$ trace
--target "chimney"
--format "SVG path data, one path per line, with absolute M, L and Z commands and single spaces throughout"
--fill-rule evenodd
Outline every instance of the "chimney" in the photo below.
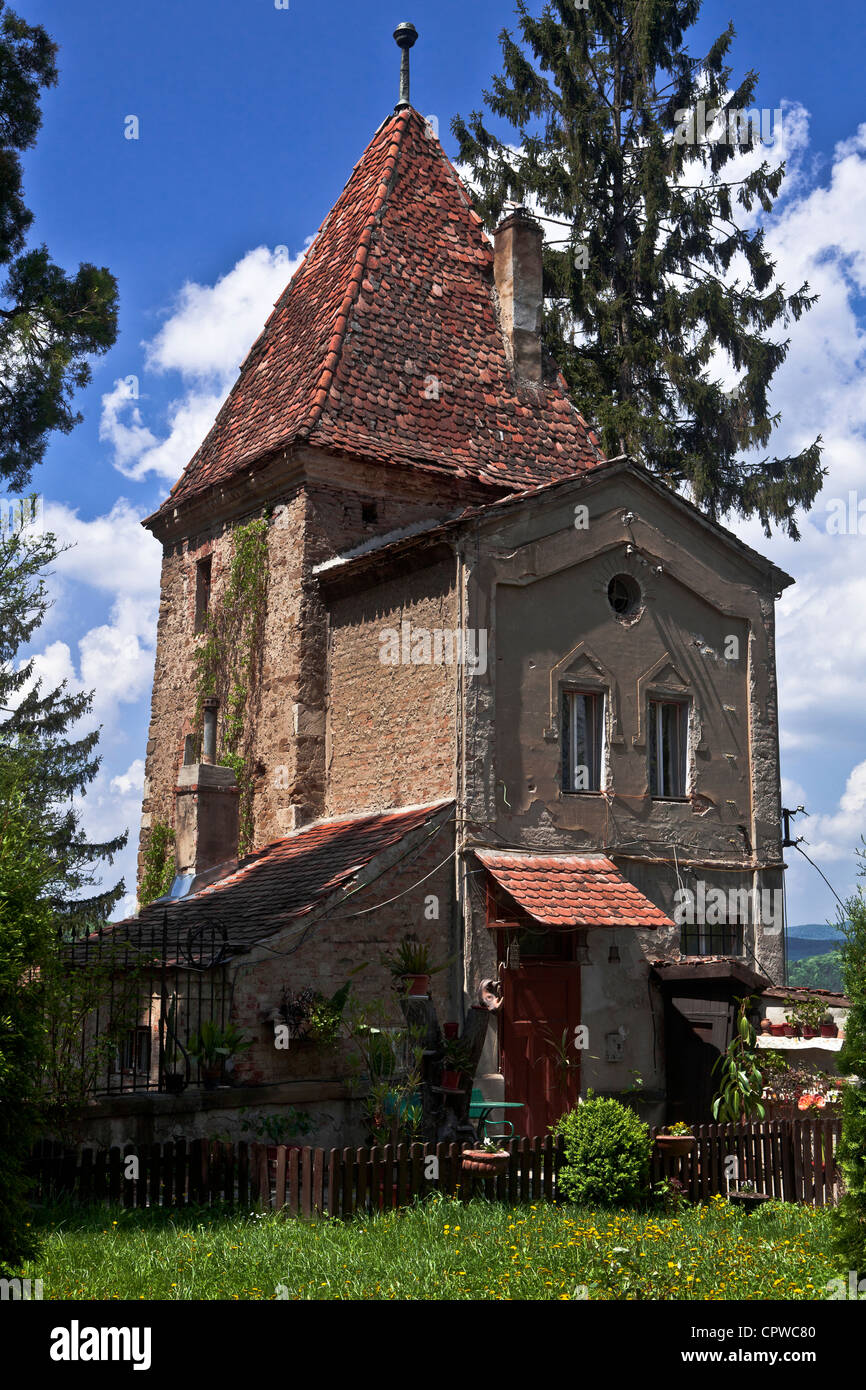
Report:
M 234 770 L 215 764 L 217 701 L 208 699 L 205 703 L 202 762 L 183 765 L 179 771 L 176 788 L 175 841 L 175 880 L 171 896 L 180 896 L 192 890 L 194 879 L 224 864 L 237 859 L 239 831 L 239 791 Z
M 541 382 L 541 327 L 543 300 L 542 279 L 542 228 L 525 208 L 520 207 L 508 214 L 496 230 L 494 236 L 494 278 L 499 299 L 500 319 L 513 369 L 517 375 L 535 382 Z

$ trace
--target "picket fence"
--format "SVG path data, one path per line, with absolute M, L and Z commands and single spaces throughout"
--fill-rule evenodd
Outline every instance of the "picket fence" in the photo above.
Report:
M 373 1148 L 324 1149 L 294 1146 L 271 1146 L 200 1139 L 96 1150 L 42 1141 L 30 1157 L 31 1193 L 38 1202 L 66 1199 L 141 1207 L 233 1204 L 242 1208 L 275 1209 L 306 1218 L 324 1215 L 339 1217 L 404 1206 L 433 1192 L 478 1196 L 513 1203 L 563 1200 L 558 1174 L 563 1161 L 563 1138 L 551 1135 L 506 1141 L 510 1156 L 507 1170 L 494 1178 L 480 1178 L 461 1171 L 461 1144 L 403 1144 Z M 842 1125 L 837 1119 L 800 1119 L 742 1126 L 694 1125 L 696 1144 L 689 1156 L 671 1159 L 653 1149 L 651 1179 L 676 1178 L 691 1199 L 701 1201 L 728 1190 L 732 1155 L 737 1157 L 737 1178 L 778 1199 L 824 1206 L 838 1201 L 840 1181 L 835 1157 Z

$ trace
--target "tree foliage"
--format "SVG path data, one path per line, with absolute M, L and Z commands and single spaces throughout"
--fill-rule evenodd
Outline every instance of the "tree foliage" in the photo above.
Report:
M 838 1243 L 840 1251 L 862 1278 L 866 1276 L 866 898 L 861 885 L 846 904 L 847 921 L 840 919 L 840 928 L 845 938 L 841 951 L 843 982 L 851 1007 L 846 1020 L 844 1044 L 838 1056 L 839 1072 L 857 1079 L 844 1088 L 842 1099 L 842 1134 L 838 1156 L 844 1183 L 844 1192 L 836 1214 Z M 866 877 L 866 856 L 860 851 L 860 877 Z
M 12 492 L 24 489 L 44 454 L 50 432 L 68 433 L 82 417 L 72 409 L 73 394 L 91 379 L 90 355 L 107 352 L 117 335 L 117 284 L 109 270 L 84 262 L 70 275 L 53 262 L 46 246 L 26 244 L 34 218 L 24 201 L 21 154 L 34 145 L 41 123 L 40 92 L 57 84 L 56 47 L 42 27 L 28 25 L 0 0 L 0 268 L 6 275 L 0 282 L 0 474 Z
M 691 57 L 685 36 L 700 14 L 701 0 L 613 0 L 580 8 L 571 0 L 551 0 L 536 18 L 525 0 L 517 0 L 518 38 L 502 30 L 503 69 L 483 98 L 501 133 L 487 125 L 479 110 L 451 125 L 479 195 L 479 211 L 493 227 L 509 200 L 536 207 L 551 221 L 545 255 L 545 340 L 567 379 L 575 404 L 595 423 L 608 456 L 627 454 L 691 495 L 714 519 L 731 511 L 760 518 L 768 535 L 774 521 L 796 537 L 796 507 L 810 507 L 821 485 L 820 437 L 794 455 L 751 461 L 768 443 L 779 418 L 768 400 L 771 380 L 789 351 L 782 331 L 814 303 L 806 283 L 789 292 L 776 279 L 760 216 L 771 213 L 785 167 L 736 157 L 759 150 L 762 132 L 737 120 L 753 101 L 758 75 L 751 71 L 735 84 L 727 58 L 734 31 L 730 25 L 702 58 Z M 698 139 L 698 119 L 692 142 L 685 113 L 695 113 L 701 101 L 705 112 L 719 109 L 726 139 Z

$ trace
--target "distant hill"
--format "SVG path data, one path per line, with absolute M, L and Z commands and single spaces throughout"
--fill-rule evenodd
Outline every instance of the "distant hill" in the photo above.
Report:
M 837 925 L 824 923 L 807 923 L 787 927 L 788 947 L 788 962 L 795 962 L 808 958 L 816 957 L 838 949 L 844 939 Z
M 829 940 L 839 942 L 842 938 L 837 924 L 821 923 L 805 923 L 807 924 L 789 925 L 787 930 L 789 938 L 807 938 L 813 940 Z

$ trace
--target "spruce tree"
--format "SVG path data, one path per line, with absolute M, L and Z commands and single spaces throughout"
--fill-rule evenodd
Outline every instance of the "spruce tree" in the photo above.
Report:
M 61 551 L 53 534 L 37 535 L 22 523 L 0 540 L 0 805 L 11 804 L 13 793 L 22 813 L 37 823 L 52 867 L 45 893 L 59 931 L 69 940 L 104 923 L 124 891 L 124 883 L 89 893 L 96 883 L 101 861 L 111 860 L 126 845 L 126 833 L 102 843 L 91 842 L 82 827 L 80 813 L 72 803 L 74 796 L 84 794 L 98 772 L 98 728 L 79 733 L 76 727 L 92 711 L 92 693 L 70 691 L 65 682 L 50 690 L 34 677 L 34 660 L 18 660 L 19 654 L 42 622 L 50 604 L 44 572 Z
M 502 30 L 503 70 L 483 97 L 488 110 L 510 129 L 499 134 L 489 128 L 481 111 L 452 121 L 461 161 L 470 168 L 481 214 L 492 228 L 510 200 L 537 208 L 547 221 L 544 340 L 563 371 L 575 404 L 595 423 L 608 456 L 627 454 L 685 492 L 715 520 L 730 512 L 759 517 L 768 535 L 774 522 L 797 538 L 796 509 L 810 507 L 822 483 L 820 435 L 799 453 L 753 461 L 751 450 L 764 450 L 779 419 L 769 404 L 770 382 L 789 351 L 783 330 L 815 302 L 806 283 L 789 293 L 777 281 L 760 220 L 748 227 L 750 213 L 770 214 L 784 175 L 784 166 L 735 158 L 760 148 L 762 127 L 741 118 L 753 101 L 758 75 L 750 70 L 736 86 L 727 59 L 734 32 L 730 25 L 704 56 L 693 58 L 685 46 L 686 33 L 698 18 L 701 0 L 550 0 L 537 18 L 518 0 L 519 39 Z M 717 354 L 726 359 L 731 378 L 725 386 Z
M 117 285 L 109 270 L 83 262 L 73 275 L 54 264 L 45 245 L 26 244 L 34 216 L 24 203 L 20 154 L 34 145 L 41 122 L 40 92 L 57 83 L 56 46 L 42 27 L 29 25 L 0 2 L 0 273 L 6 272 L 0 283 L 0 477 L 11 491 L 23 491 L 44 454 L 51 431 L 68 433 L 82 417 L 72 409 L 72 395 L 91 380 L 90 355 L 107 352 L 117 335 Z

